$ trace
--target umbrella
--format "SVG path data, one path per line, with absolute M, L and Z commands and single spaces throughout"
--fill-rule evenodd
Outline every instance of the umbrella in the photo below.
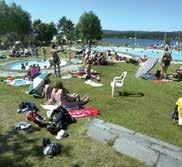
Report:
M 139 67 L 135 75 L 136 78 L 141 78 L 145 76 L 150 70 L 151 72 L 151 70 L 155 65 L 158 61 L 160 59 L 156 58 L 153 58 L 155 59 L 149 59 L 143 64 Z
M 42 73 L 35 78 L 32 83 L 29 87 L 28 89 L 28 93 L 31 94 L 35 93 L 39 88 L 43 86 L 44 82 L 50 75 L 49 73 L 45 72 Z

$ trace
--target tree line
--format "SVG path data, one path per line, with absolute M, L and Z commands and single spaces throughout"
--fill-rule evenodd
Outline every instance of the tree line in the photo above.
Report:
M 101 25 L 100 20 L 96 14 L 92 11 L 86 12 L 81 15 L 79 21 L 76 25 L 68 18 L 64 16 L 59 19 L 58 23 L 51 22 L 49 23 L 43 22 L 39 19 L 32 21 L 30 13 L 24 10 L 14 2 L 10 5 L 6 4 L 4 0 L 0 0 L 0 44 L 1 48 L 13 45 L 16 41 L 20 41 L 26 45 L 36 44 L 37 45 L 45 45 L 50 43 L 54 35 L 57 35 L 57 39 L 58 43 L 62 43 L 63 39 L 66 39 L 67 44 L 71 45 L 73 40 L 79 40 L 86 44 L 91 43 L 95 40 L 100 40 L 102 37 L 102 29 Z
M 182 40 L 182 32 L 156 32 L 158 31 L 154 32 L 140 31 L 117 31 L 103 30 L 103 38 L 127 38 L 127 39 L 131 38 L 135 38 L 135 37 L 139 39 L 151 39 L 164 40 L 164 38 L 167 38 L 173 40 Z

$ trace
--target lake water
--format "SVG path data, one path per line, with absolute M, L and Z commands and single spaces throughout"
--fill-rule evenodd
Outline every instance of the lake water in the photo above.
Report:
M 116 45 L 121 44 L 134 45 L 145 46 L 158 45 L 160 46 L 161 44 L 164 45 L 164 40 L 147 39 L 130 39 L 114 38 L 104 38 L 103 37 L 102 42 L 107 43 L 118 44 Z M 176 42 L 174 39 L 172 42 L 173 45 L 177 43 Z

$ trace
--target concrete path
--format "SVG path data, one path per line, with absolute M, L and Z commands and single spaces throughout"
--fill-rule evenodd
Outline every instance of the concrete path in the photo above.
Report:
M 162 141 L 131 130 L 119 126 L 114 124 L 108 123 L 98 119 L 92 119 L 89 123 L 87 132 L 88 136 L 102 143 L 108 144 L 110 146 L 116 151 L 134 158 L 139 160 L 145 162 L 147 166 L 164 167 L 182 167 L 182 148 Z

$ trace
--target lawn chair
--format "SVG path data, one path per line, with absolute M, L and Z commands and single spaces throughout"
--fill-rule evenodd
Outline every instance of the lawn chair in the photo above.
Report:
M 124 94 L 124 89 L 123 91 L 124 81 L 125 80 L 127 73 L 127 71 L 124 71 L 121 75 L 120 77 L 114 77 L 113 81 L 111 82 L 112 92 L 112 98 L 114 95 L 114 91 L 115 87 L 120 87 L 122 91 L 122 97 Z

